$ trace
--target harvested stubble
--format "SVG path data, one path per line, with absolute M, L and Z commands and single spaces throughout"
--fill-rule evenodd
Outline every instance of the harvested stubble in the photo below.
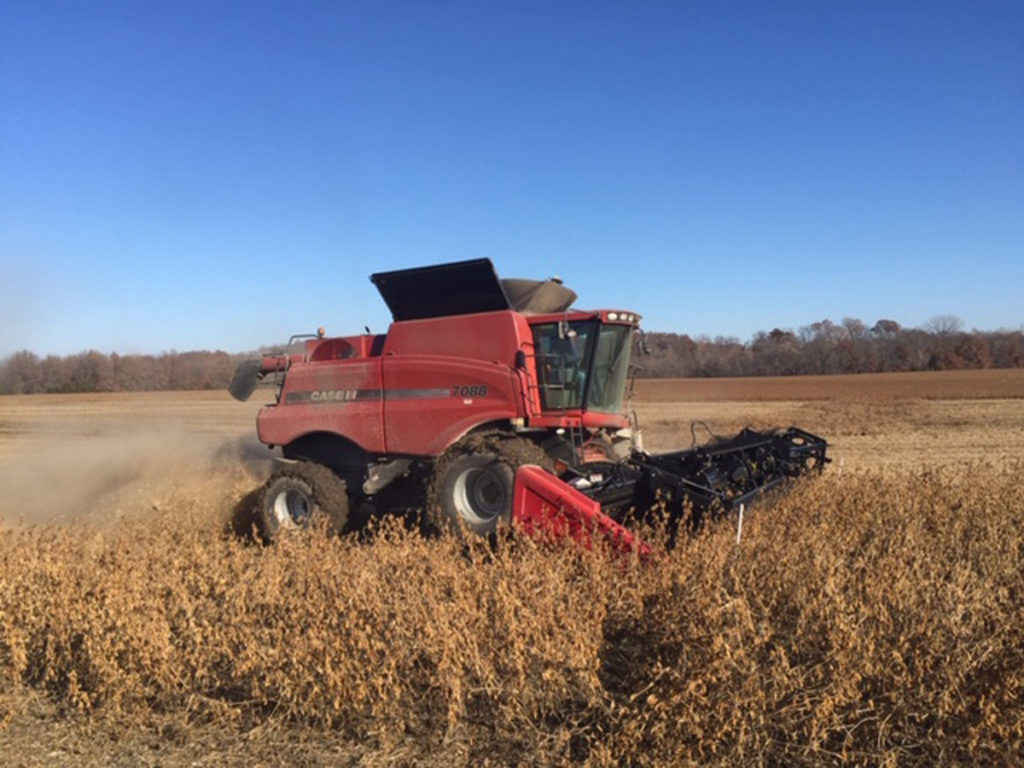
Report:
M 370 544 L 301 534 L 266 549 L 172 518 L 100 533 L 65 527 L 7 532 L 0 541 L 0 671 L 5 699 L 29 688 L 45 691 L 64 706 L 127 721 L 156 712 L 185 713 L 192 722 L 273 722 L 368 745 L 382 755 L 397 749 L 412 762 L 443 756 L 474 763 L 720 764 L 1014 764 L 1024 757 L 1024 495 L 1019 484 L 1022 467 L 970 464 L 928 471 L 829 476 L 805 484 L 747 519 L 740 544 L 727 525 L 698 536 L 648 566 L 574 549 L 550 550 L 521 541 L 495 553 L 385 528 Z

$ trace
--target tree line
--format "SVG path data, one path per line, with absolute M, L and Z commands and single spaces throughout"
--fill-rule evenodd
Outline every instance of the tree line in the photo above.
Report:
M 248 355 L 232 355 L 222 351 L 206 351 L 168 352 L 158 355 L 132 355 L 106 354 L 92 350 L 68 356 L 50 355 L 42 358 L 29 351 L 16 352 L 0 362 L 0 394 L 116 392 L 159 390 L 191 390 L 227 388 L 236 365 Z
M 825 319 L 794 331 L 778 329 L 757 333 L 747 344 L 730 337 L 693 337 L 683 334 L 650 332 L 644 337 L 648 354 L 634 357 L 641 377 L 664 378 L 823 374 L 1024 367 L 1024 330 L 964 331 L 958 317 L 946 316 L 934 318 L 922 328 L 903 328 L 894 320 L 882 319 L 870 327 L 858 319 L 848 318 L 837 324 Z M 226 388 L 238 362 L 257 353 L 231 354 L 221 351 L 168 352 L 158 355 L 109 355 L 93 350 L 73 355 L 40 357 L 29 351 L 19 351 L 0 361 L 0 394 L 64 393 L 215 389 Z
M 746 344 L 734 338 L 718 337 L 714 339 L 669 333 L 647 333 L 645 339 L 649 354 L 635 359 L 643 370 L 637 375 L 652 378 L 728 377 L 888 372 L 1024 367 L 1024 329 L 992 331 L 964 331 L 960 319 L 953 316 L 935 317 L 921 328 L 904 328 L 894 320 L 882 319 L 869 327 L 859 319 L 847 318 L 838 324 L 826 319 L 793 331 L 776 328 L 769 332 L 759 332 Z

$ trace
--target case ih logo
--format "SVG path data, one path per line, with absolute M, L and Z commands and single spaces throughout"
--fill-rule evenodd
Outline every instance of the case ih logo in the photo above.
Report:
M 380 393 L 376 390 L 340 389 L 338 390 L 322 390 L 287 392 L 284 399 L 286 404 L 316 403 L 322 404 L 329 403 L 351 402 L 357 400 L 380 399 Z
M 486 385 L 470 386 L 455 385 L 450 387 L 437 388 L 391 389 L 382 391 L 374 389 L 353 389 L 296 391 L 284 393 L 284 404 L 300 404 L 305 403 L 324 404 L 383 399 L 391 400 L 408 399 L 428 399 L 452 397 L 486 397 L 488 389 Z
M 313 391 L 309 393 L 309 397 L 310 401 L 315 402 L 350 401 L 357 399 L 358 395 L 358 390 L 352 389 L 350 390 L 335 390 Z

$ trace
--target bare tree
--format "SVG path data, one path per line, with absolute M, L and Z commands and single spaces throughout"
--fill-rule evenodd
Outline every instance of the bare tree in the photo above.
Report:
M 901 329 L 900 324 L 894 320 L 886 319 L 879 319 L 871 329 L 871 334 L 875 336 L 891 336 L 897 334 Z
M 42 391 L 42 377 L 39 358 L 32 352 L 24 350 L 12 355 L 5 359 L 0 370 L 0 394 L 28 394 Z
M 958 316 L 952 315 L 938 315 L 931 318 L 924 324 L 924 330 L 937 335 L 950 335 L 962 331 L 963 327 L 963 321 Z

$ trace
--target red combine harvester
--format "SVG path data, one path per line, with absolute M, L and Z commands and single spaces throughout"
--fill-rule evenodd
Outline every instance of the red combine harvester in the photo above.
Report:
M 246 401 L 265 376 L 277 377 L 277 402 L 262 408 L 256 420 L 259 440 L 283 454 L 261 493 L 260 512 L 264 536 L 271 539 L 283 529 L 304 527 L 320 515 L 337 531 L 358 526 L 377 512 L 424 510 L 432 527 L 489 536 L 502 522 L 527 533 L 587 541 L 600 536 L 621 549 L 646 548 L 628 528 L 655 508 L 671 529 L 733 510 L 792 478 L 821 470 L 826 462 L 827 441 L 796 427 L 767 433 L 746 429 L 733 437 L 669 453 L 645 453 L 626 407 L 631 351 L 641 340 L 638 315 L 630 310 L 572 310 L 577 295 L 557 281 L 499 280 L 489 259 L 480 259 L 371 275 L 394 319 L 387 333 L 325 338 L 323 332 L 306 338 L 302 354 L 275 354 L 240 364 L 229 389 L 234 398 Z

